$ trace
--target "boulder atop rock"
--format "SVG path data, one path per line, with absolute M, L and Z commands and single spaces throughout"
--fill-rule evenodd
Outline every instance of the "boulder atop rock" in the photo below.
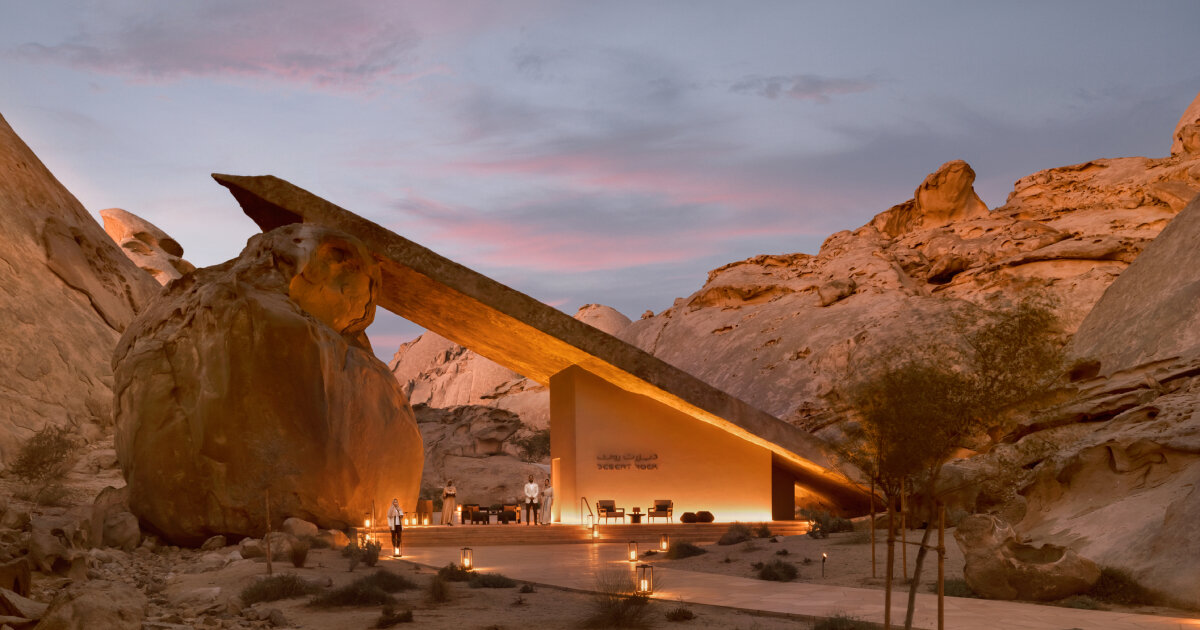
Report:
M 936 171 L 928 175 L 914 193 L 914 198 L 876 216 L 872 223 L 877 229 L 891 237 L 896 237 L 909 232 L 941 227 L 957 221 L 983 218 L 988 215 L 988 208 L 973 190 L 975 171 L 963 160 L 953 160 L 944 164 Z
M 77 435 L 89 440 L 97 439 L 111 423 L 111 353 L 121 332 L 158 289 L 152 280 L 131 263 L 75 198 L 62 186 L 1 117 L 0 122 L 0 273 L 4 278 L 5 291 L 0 291 L 0 356 L 8 357 L 0 366 L 0 465 L 10 462 L 18 445 L 47 424 L 77 427 Z
M 1173 133 L 1173 143 L 1171 149 L 1171 155 L 1200 153 L 1200 92 L 1182 115 Z
M 100 211 L 106 233 L 121 247 L 123 253 L 140 268 L 150 274 L 159 284 L 164 285 L 184 274 L 195 270 L 194 266 L 182 258 L 184 251 L 181 245 L 156 226 L 138 216 L 119 208 L 110 208 Z
M 630 319 L 612 307 L 600 304 L 585 304 L 579 308 L 574 318 L 611 335 L 616 335 L 631 323 Z
M 167 285 L 159 297 L 127 330 L 115 355 L 117 450 L 128 483 L 130 508 L 148 526 L 176 544 L 197 546 L 214 534 L 260 537 L 266 528 L 264 498 L 270 490 L 273 519 L 295 516 L 328 528 L 343 528 L 358 521 L 363 512 L 398 497 L 408 506 L 415 504 L 423 460 L 421 440 L 412 412 L 394 377 L 372 353 L 364 331 L 373 319 L 381 272 L 358 240 L 332 229 L 299 223 L 252 237 L 237 260 L 201 269 Z

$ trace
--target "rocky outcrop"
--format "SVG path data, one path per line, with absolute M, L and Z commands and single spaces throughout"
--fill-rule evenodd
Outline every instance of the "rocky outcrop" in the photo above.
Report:
M 547 387 L 528 379 L 434 333 L 426 333 L 400 347 L 388 365 L 413 404 L 425 404 L 438 409 L 469 405 L 493 407 L 515 413 L 525 425 L 539 430 L 549 426 L 549 396 Z M 589 303 L 579 309 L 574 318 L 615 336 L 631 323 L 629 319 L 611 307 Z
M 961 521 L 955 531 L 954 536 L 965 558 L 964 578 L 973 591 L 979 595 L 990 599 L 1050 601 L 1081 593 L 1091 588 L 1101 578 L 1098 565 L 1068 548 L 1050 544 L 1035 546 L 1021 542 L 1008 524 L 995 516 L 973 515 Z
M 521 497 L 528 475 L 534 475 L 540 485 L 548 471 L 547 467 L 520 460 L 522 452 L 515 440 L 531 434 L 516 414 L 505 410 L 475 405 L 441 409 L 415 404 L 414 409 L 425 446 L 425 464 L 422 476 L 422 496 L 438 499 L 447 479 L 455 481 L 459 503 L 493 504 L 515 502 Z
M 882 233 L 890 237 L 895 238 L 912 231 L 921 231 L 944 226 L 954 222 L 988 217 L 988 209 L 972 188 L 976 174 L 966 161 L 954 160 L 944 164 L 936 171 L 928 175 L 914 193 L 913 199 L 894 207 L 875 217 L 871 224 Z
M 52 601 L 37 627 L 49 630 L 125 630 L 142 627 L 147 607 L 147 599 L 138 589 L 123 583 L 98 580 L 67 585 Z
M 111 426 L 111 353 L 121 332 L 158 289 L 155 284 L 129 261 L 75 198 L 55 178 L 0 117 L 0 273 L 5 278 L 0 293 L 0 355 L 7 358 L 0 362 L 0 464 L 9 464 L 18 445 L 47 424 L 74 427 L 78 436 L 90 441 L 100 438 Z
M 1172 155 L 1200 153 L 1200 93 L 1197 96 L 1183 114 L 1174 131 L 1171 151 Z
M 972 173 L 965 163 L 951 161 L 925 179 L 912 200 L 888 210 L 863 227 L 830 235 L 817 253 L 758 256 L 713 270 L 702 288 L 657 315 L 630 324 L 618 336 L 760 408 L 837 443 L 846 416 L 836 391 L 855 359 L 916 337 L 935 343 L 954 343 L 955 312 L 976 318 L 985 310 L 1039 295 L 1052 301 L 1065 333 L 1072 333 L 1114 281 L 1200 189 L 1200 154 L 1159 159 L 1135 158 L 1105 159 L 1039 172 L 1017 181 L 1005 204 L 986 212 L 971 189 Z
M 184 274 L 196 270 L 193 265 L 182 258 L 184 252 L 181 245 L 156 226 L 138 216 L 119 208 L 112 208 L 99 211 L 106 233 L 120 246 L 123 253 L 135 264 L 162 285 L 180 277 Z
M 217 266 L 201 269 L 171 283 L 125 332 L 115 354 L 116 450 L 129 485 L 129 508 L 151 529 L 180 544 L 198 545 L 214 534 L 261 536 L 266 527 L 265 496 L 270 491 L 274 526 L 291 515 L 330 528 L 346 528 L 374 503 L 385 506 L 394 496 L 411 505 L 416 500 L 423 459 L 420 436 L 409 405 L 390 371 L 373 356 L 364 331 L 373 319 L 380 278 L 378 266 L 358 241 L 334 230 L 313 225 L 290 225 L 251 238 L 239 258 Z

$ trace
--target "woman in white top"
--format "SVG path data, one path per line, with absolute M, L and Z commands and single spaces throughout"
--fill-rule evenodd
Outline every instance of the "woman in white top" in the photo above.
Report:
M 399 550 L 402 538 L 402 527 L 404 512 L 398 503 L 398 499 L 394 498 L 388 512 L 388 522 L 392 535 L 392 547 Z
M 443 493 L 443 503 L 441 521 L 442 525 L 454 525 L 453 521 L 457 506 L 456 501 L 456 488 L 452 480 L 447 480 Z
M 542 491 L 542 498 L 540 514 L 541 525 L 549 525 L 552 521 L 552 515 L 551 511 L 553 500 L 553 490 L 550 479 L 546 478 L 544 481 L 544 487 Z

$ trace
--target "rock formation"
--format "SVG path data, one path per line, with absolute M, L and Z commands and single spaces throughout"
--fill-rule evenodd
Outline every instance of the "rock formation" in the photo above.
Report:
M 183 249 L 181 245 L 156 226 L 138 216 L 118 208 L 112 208 L 100 211 L 106 233 L 121 247 L 123 253 L 140 268 L 150 274 L 159 284 L 163 285 L 196 269 L 191 263 L 183 259 Z
M 989 210 L 974 190 L 975 171 L 963 160 L 954 160 L 944 164 L 936 171 L 928 175 L 915 192 L 913 199 L 894 207 L 875 217 L 872 223 L 880 232 L 890 237 L 895 238 L 909 232 L 942 227 L 954 222 L 987 217 Z
M 47 424 L 75 427 L 78 437 L 95 441 L 111 427 L 111 353 L 121 332 L 158 289 L 152 281 L 129 261 L 73 196 L 53 176 L 1 117 L 0 120 L 0 272 L 5 279 L 0 290 L 0 318 L 5 332 L 0 337 L 0 463 L 9 463 L 18 445 Z
M 540 485 L 549 469 L 519 459 L 520 449 L 514 441 L 520 436 L 529 434 L 518 415 L 503 409 L 473 405 L 440 409 L 418 404 L 414 409 L 425 447 L 425 465 L 422 477 L 422 497 L 441 497 L 441 490 L 447 479 L 455 480 L 459 502 L 486 505 L 516 501 L 523 496 L 523 488 L 529 474 L 535 475 Z
M 990 599 L 1050 601 L 1081 593 L 1092 587 L 1100 579 L 1100 569 L 1095 563 L 1065 547 L 1049 544 L 1037 546 L 1022 543 L 1007 523 L 997 517 L 985 515 L 974 515 L 963 520 L 954 532 L 954 536 L 965 557 L 964 578 L 973 591 L 979 595 Z
M 543 429 L 549 426 L 549 394 L 545 387 L 491 361 L 434 333 L 426 333 L 400 346 L 389 365 L 411 402 L 438 408 L 448 408 L 467 405 L 481 405 L 513 412 L 528 427 Z M 574 318 L 615 336 L 631 323 L 629 319 L 611 307 L 589 303 L 579 309 Z
M 372 322 L 380 279 L 378 266 L 354 238 L 314 225 L 290 225 L 251 238 L 238 259 L 194 272 L 170 284 L 125 332 L 114 356 L 118 456 L 128 482 L 130 508 L 152 529 L 179 544 L 198 545 L 214 534 L 261 535 L 265 529 L 264 496 L 270 490 L 274 525 L 288 516 L 303 518 L 328 528 L 341 528 L 358 521 L 363 513 L 396 497 L 411 506 L 417 497 L 422 461 L 421 439 L 406 399 L 386 366 L 374 357 L 363 331 Z
M 1200 93 L 1197 96 L 1183 114 L 1174 131 L 1171 151 L 1172 155 L 1200 153 Z

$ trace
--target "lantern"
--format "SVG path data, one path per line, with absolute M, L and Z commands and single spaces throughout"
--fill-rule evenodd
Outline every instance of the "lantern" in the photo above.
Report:
M 591 537 L 594 543 L 598 541 L 599 535 L 598 525 L 592 523 L 591 528 Z
M 473 556 L 473 550 L 469 547 L 465 547 L 460 549 L 460 564 L 463 569 L 467 571 L 471 571 L 474 569 Z
M 400 547 L 396 546 L 394 546 L 393 551 L 393 558 L 400 558 L 401 556 Z
M 665 533 L 660 535 L 659 546 L 659 550 L 665 552 L 669 550 L 670 542 L 669 535 Z
M 827 553 L 822 552 L 822 564 L 821 575 L 823 579 L 825 576 L 825 565 L 827 558 Z
M 636 568 L 637 575 L 636 580 L 635 595 L 648 596 L 653 593 L 653 566 L 646 564 L 639 564 Z
M 638 557 L 638 546 L 636 541 L 630 541 L 628 544 L 628 562 L 636 562 Z
M 594 528 L 594 518 L 592 514 L 588 514 L 586 518 L 585 528 Z
M 423 518 L 422 526 L 423 525 L 429 526 L 430 522 L 430 517 L 427 513 Z
M 371 525 L 370 513 L 368 511 L 365 515 L 364 522 L 364 527 L 368 529 Z

